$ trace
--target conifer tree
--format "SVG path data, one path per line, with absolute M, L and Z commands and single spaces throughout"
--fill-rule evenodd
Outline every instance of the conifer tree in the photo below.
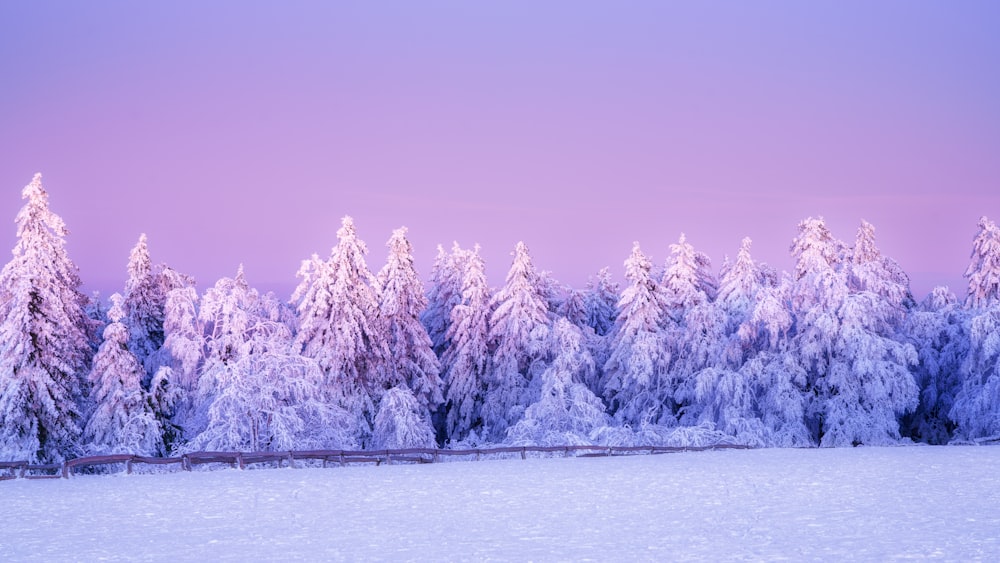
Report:
M 619 301 L 615 328 L 610 348 L 611 352 L 605 367 L 606 381 L 604 387 L 608 404 L 618 423 L 636 426 L 646 423 L 674 424 L 673 403 L 665 384 L 670 357 L 663 330 L 665 311 L 662 295 L 651 275 L 652 264 L 635 242 L 629 258 L 625 261 L 626 277 L 629 285 L 623 292 Z
M 504 286 L 495 294 L 491 304 L 493 311 L 490 318 L 490 338 L 492 357 L 483 412 L 484 423 L 494 439 L 502 441 L 508 428 L 522 417 L 524 407 L 532 402 L 538 391 L 531 388 L 533 379 L 544 367 L 545 346 L 549 328 L 548 307 L 538 275 L 534 268 L 526 245 L 519 241 L 513 253 L 514 259 Z
M 377 403 L 386 388 L 384 362 L 388 355 L 384 334 L 380 333 L 381 326 L 376 281 L 365 263 L 367 247 L 358 237 L 352 217 L 344 217 L 337 233 L 338 243 L 327 262 L 321 261 L 315 256 L 304 264 L 298 275 L 303 278 L 291 299 L 297 304 L 299 324 L 296 338 L 303 355 L 316 361 L 324 374 L 325 390 L 330 397 L 350 412 L 357 415 L 361 441 L 366 444 L 370 436 Z
M 477 245 L 462 258 L 466 266 L 461 288 L 461 302 L 451 310 L 451 320 L 447 337 L 452 344 L 446 349 L 442 360 L 443 378 L 445 386 L 445 408 L 444 436 L 453 442 L 461 441 L 482 432 L 482 407 L 490 359 L 489 340 L 490 294 L 485 275 L 485 267 Z
M 48 208 L 48 193 L 43 189 L 40 173 L 22 190 L 22 198 L 27 201 L 16 217 L 17 239 L 12 258 L 0 272 L 0 457 L 41 462 L 59 461 L 75 449 L 81 432 L 81 405 L 86 390 L 83 380 L 88 373 L 92 339 L 91 324 L 84 310 L 88 299 L 79 291 L 80 281 L 77 270 L 66 251 L 64 238 L 68 232 L 62 219 Z
M 979 219 L 979 231 L 974 239 L 970 263 L 965 273 L 968 283 L 967 307 L 975 309 L 982 309 L 990 307 L 1000 300 L 1000 230 L 994 222 L 984 216 Z
M 427 305 L 421 313 L 420 318 L 430 337 L 435 354 L 440 358 L 449 344 L 447 337 L 451 321 L 450 317 L 452 309 L 461 302 L 462 285 L 464 276 L 466 252 L 455 241 L 450 254 L 446 253 L 441 245 L 438 246 L 438 252 L 431 270 L 430 283 L 427 294 Z
M 428 305 L 423 292 L 423 285 L 413 265 L 412 248 L 406 237 L 406 227 L 395 230 L 387 245 L 390 251 L 387 263 L 379 273 L 380 313 L 386 335 L 388 348 L 393 352 L 387 358 L 386 366 L 389 384 L 394 387 L 404 384 L 410 391 L 427 418 L 443 401 L 439 362 L 433 351 L 431 340 L 419 319 L 420 312 Z
M 84 430 L 84 440 L 89 450 L 103 454 L 122 453 L 149 456 L 159 453 L 162 441 L 160 425 L 155 416 L 147 396 L 141 385 L 144 369 L 128 347 L 129 333 L 123 322 L 125 315 L 122 296 L 116 293 L 111 298 L 112 305 L 109 311 L 110 324 L 104 329 L 104 340 L 93 361 L 93 366 L 89 378 L 92 384 L 94 409 Z
M 151 265 L 146 235 L 142 234 L 130 254 L 127 271 L 128 275 L 125 289 L 123 306 L 125 317 L 123 321 L 129 332 L 129 349 L 144 368 L 143 386 L 148 390 L 151 377 L 158 368 L 156 354 L 162 346 L 165 339 L 163 325 L 166 296 L 158 274 Z
M 591 280 L 588 284 L 588 289 L 585 299 L 587 311 L 587 323 L 599 337 L 607 335 L 614 330 L 616 315 L 616 309 L 619 298 L 619 290 L 617 284 L 613 283 L 609 270 L 606 266 L 598 272 L 596 278 Z

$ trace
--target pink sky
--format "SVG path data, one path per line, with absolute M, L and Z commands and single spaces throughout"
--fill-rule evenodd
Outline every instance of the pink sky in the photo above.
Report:
M 244 263 L 250 283 L 289 295 L 299 263 L 314 252 L 328 257 L 341 216 L 351 214 L 369 247 L 372 270 L 382 266 L 392 228 L 408 225 L 420 272 L 428 274 L 437 243 L 482 244 L 491 282 L 501 283 L 517 240 L 528 243 L 538 267 L 577 287 L 606 264 L 619 281 L 633 239 L 660 263 L 681 231 L 718 266 L 746 235 L 753 238 L 755 257 L 789 270 L 788 249 L 799 219 L 822 214 L 837 237 L 851 241 L 862 217 L 876 225 L 880 246 L 910 273 L 918 297 L 940 282 L 960 292 L 978 216 L 1000 217 L 1000 2 L 561 2 L 445 3 L 299 2 L 30 2 L 0 3 L 0 226 L 0 248 L 12 248 L 21 188 L 40 170 L 54 210 L 68 222 L 70 251 L 89 289 L 121 290 L 129 250 L 145 231 L 153 259 L 195 276 L 203 290 Z

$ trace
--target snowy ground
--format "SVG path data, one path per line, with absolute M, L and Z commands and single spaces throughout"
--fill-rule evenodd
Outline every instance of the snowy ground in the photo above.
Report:
M 317 469 L 229 470 L 151 475 L 82 476 L 67 480 L 0 482 L 0 561 L 129 559 L 162 560 L 535 560 L 876 560 L 907 558 L 954 560 L 1000 560 L 1000 447 L 911 447 L 839 449 L 726 451 L 609 458 L 511 460 Z

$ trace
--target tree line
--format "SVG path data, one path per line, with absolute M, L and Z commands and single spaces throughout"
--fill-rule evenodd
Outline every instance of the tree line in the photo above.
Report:
M 834 238 L 820 217 L 802 221 L 790 248 L 795 270 L 782 273 L 752 258 L 750 238 L 718 270 L 681 235 L 664 266 L 654 264 L 636 242 L 625 262 L 625 283 L 620 287 L 605 267 L 582 290 L 565 287 L 534 267 L 527 245 L 518 242 L 504 284 L 489 288 L 479 247 L 439 249 L 426 286 L 416 271 L 405 227 L 391 233 L 385 264 L 375 273 L 367 265 L 368 250 L 350 217 L 344 217 L 329 258 L 314 255 L 301 263 L 298 285 L 288 302 L 252 288 L 241 269 L 200 293 L 191 277 L 152 261 L 144 234 L 129 254 L 126 287 L 106 300 L 81 294 L 79 273 L 65 250 L 66 225 L 51 209 L 39 174 L 24 189 L 13 256 L 0 273 L 0 459 L 52 462 L 87 454 L 163 455 L 201 450 L 274 451 L 297 449 L 372 449 L 493 444 L 534 445 L 694 445 L 723 440 L 757 446 L 841 446 L 919 441 L 935 444 L 1000 437 L 1000 229 L 983 216 L 973 242 L 965 300 L 940 286 L 919 302 L 913 297 L 905 271 L 877 248 L 874 226 L 862 221 L 852 245 Z

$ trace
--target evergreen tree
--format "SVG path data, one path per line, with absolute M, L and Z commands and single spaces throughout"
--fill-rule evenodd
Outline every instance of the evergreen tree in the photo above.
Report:
M 558 319 L 554 324 L 548 348 L 555 357 L 540 376 L 541 388 L 538 400 L 526 408 L 524 417 L 508 430 L 508 440 L 514 444 L 531 445 L 557 445 L 590 443 L 589 436 L 593 431 L 608 424 L 609 418 L 605 413 L 605 407 L 601 400 L 589 390 L 583 381 L 590 379 L 595 368 L 593 360 L 582 340 L 581 329 L 565 319 Z
M 461 302 L 462 285 L 464 276 L 466 252 L 455 241 L 450 254 L 446 253 L 441 245 L 438 246 L 438 253 L 432 268 L 430 283 L 427 296 L 427 304 L 420 316 L 421 321 L 427 331 L 432 343 L 435 354 L 440 358 L 449 344 L 447 337 L 451 322 L 451 310 Z
M 198 387 L 200 430 L 187 447 L 194 449 L 254 451 L 274 451 L 313 447 L 354 446 L 354 433 L 344 412 L 327 407 L 321 396 L 321 372 L 316 362 L 299 354 L 287 325 L 281 321 L 280 303 L 270 294 L 261 296 L 247 284 L 241 267 L 235 278 L 223 278 L 206 292 L 199 317 L 206 328 L 206 354 Z
M 990 307 L 1000 300 L 1000 231 L 994 222 L 984 216 L 979 219 L 979 231 L 974 239 L 970 263 L 964 275 L 968 280 L 968 294 L 966 303 L 969 308 L 982 309 Z
M 338 243 L 326 263 L 316 257 L 304 263 L 299 275 L 303 278 L 291 299 L 297 304 L 299 324 L 296 338 L 303 355 L 316 361 L 324 375 L 326 393 L 350 412 L 357 415 L 361 443 L 366 443 L 370 437 L 377 403 L 387 386 L 385 364 L 388 353 L 385 336 L 381 331 L 377 282 L 366 265 L 367 246 L 358 238 L 352 217 L 344 217 L 338 233 Z
M 68 232 L 62 219 L 49 209 L 47 193 L 42 186 L 40 173 L 21 192 L 27 202 L 16 217 L 17 239 L 12 258 L 0 273 L 0 458 L 47 462 L 59 461 L 75 449 L 81 433 L 81 404 L 86 390 L 83 380 L 88 372 L 92 338 L 91 323 L 84 310 L 88 300 L 79 290 L 80 282 L 77 269 L 66 252 L 64 238 Z
M 374 421 L 374 431 L 371 446 L 376 449 L 431 448 L 436 445 L 434 432 L 426 414 L 426 409 L 408 388 L 400 385 L 387 391 L 380 402 Z
M 466 268 L 461 287 L 461 302 L 451 310 L 451 319 L 447 338 L 452 344 L 446 349 L 442 360 L 443 376 L 445 387 L 445 417 L 444 432 L 446 438 L 454 442 L 465 440 L 482 429 L 482 407 L 490 359 L 489 338 L 490 294 L 485 275 L 485 267 L 477 246 L 463 258 Z
M 605 367 L 606 381 L 604 386 L 606 399 L 612 412 L 619 423 L 636 426 L 646 423 L 674 424 L 672 398 L 665 387 L 666 372 L 670 358 L 663 330 L 665 309 L 661 293 L 651 275 L 652 264 L 635 242 L 630 256 L 625 262 L 626 275 L 629 285 L 623 292 L 619 301 L 615 328 L 610 348 L 611 352 Z
M 944 287 L 936 287 L 918 307 L 907 315 L 904 332 L 908 341 L 916 348 L 918 359 L 914 374 L 920 393 L 919 404 L 912 415 L 905 417 L 902 426 L 903 434 L 918 440 L 934 444 L 944 444 L 950 441 L 955 425 L 949 415 L 962 384 L 962 362 L 968 354 L 969 337 L 965 329 L 967 316 L 954 293 Z
M 612 282 L 609 269 L 605 267 L 598 272 L 596 279 L 592 279 L 588 284 L 588 289 L 585 299 L 587 311 L 587 323 L 598 336 L 606 336 L 614 330 L 616 315 L 616 309 L 619 298 L 619 288 Z
M 93 360 L 93 366 L 89 378 L 93 388 L 94 409 L 84 431 L 84 440 L 91 451 L 104 454 L 121 453 L 150 456 L 159 452 L 162 441 L 160 425 L 155 416 L 147 396 L 141 385 L 144 369 L 128 347 L 129 333 L 123 322 L 125 316 L 121 294 L 114 294 L 111 299 L 112 305 L 109 314 L 110 324 L 104 329 L 104 341 Z
M 518 242 L 513 253 L 514 259 L 504 285 L 495 295 L 491 305 L 493 309 L 490 319 L 490 339 L 492 354 L 491 370 L 487 380 L 487 389 L 483 410 L 484 423 L 494 439 L 502 441 L 508 428 L 520 419 L 525 405 L 532 403 L 536 390 L 531 388 L 533 379 L 544 366 L 543 360 L 549 327 L 548 305 L 527 248 L 523 242 Z
M 154 270 L 151 264 L 146 235 L 142 234 L 130 254 L 123 306 L 125 315 L 124 323 L 129 332 L 129 349 L 144 368 L 143 386 L 148 390 L 150 380 L 158 368 L 157 355 L 165 339 L 163 324 L 166 296 L 158 274 Z
M 406 237 L 406 227 L 394 231 L 387 245 L 390 250 L 386 265 L 379 273 L 378 278 L 381 300 L 381 316 L 387 338 L 387 344 L 392 353 L 388 356 L 386 368 L 389 373 L 389 381 L 392 386 L 404 385 L 411 391 L 426 418 L 443 402 L 439 363 L 426 330 L 419 320 L 419 313 L 425 309 L 427 302 L 423 292 L 423 285 L 413 265 L 412 248 Z
M 959 438 L 969 440 L 1000 437 L 1000 231 L 992 221 L 983 216 L 978 224 L 980 228 L 973 242 L 972 258 L 965 274 L 969 281 L 969 292 L 966 303 L 970 316 L 968 323 L 969 349 L 962 367 L 963 383 L 949 416 L 958 426 L 955 434 Z

